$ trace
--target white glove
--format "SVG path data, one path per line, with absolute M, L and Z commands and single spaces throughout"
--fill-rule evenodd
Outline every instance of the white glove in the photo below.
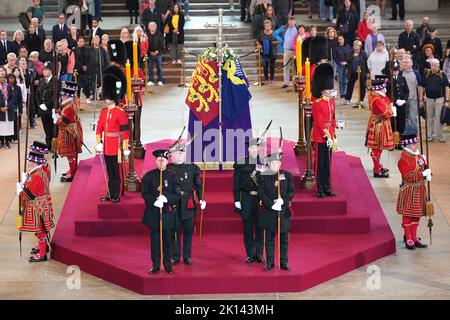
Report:
M 327 148 L 331 149 L 333 145 L 333 143 L 332 139 L 328 139 L 326 140 Z
M 397 116 L 397 109 L 394 105 L 391 110 L 392 110 L 392 116 L 395 117 Z
M 163 195 L 161 195 L 156 199 L 162 202 L 163 203 L 167 203 L 168 201 L 168 199 Z
M 16 188 L 17 195 L 21 195 L 19 194 L 23 191 L 24 185 L 21 181 L 20 183 L 18 182 L 17 181 Z
M 339 120 L 337 124 L 338 129 L 345 129 L 346 125 L 345 121 L 343 120 Z
M 281 204 L 277 203 L 276 203 L 270 208 L 273 210 L 277 211 L 281 211 L 281 206 L 282 208 Z
M 204 210 L 206 207 L 206 201 L 202 200 L 199 201 L 201 209 Z
M 431 181 L 432 178 L 431 173 L 431 169 L 427 168 L 429 169 L 424 170 L 422 173 L 422 174 L 427 181 Z
M 234 202 L 236 203 L 234 204 L 237 209 L 240 210 L 241 210 L 241 204 L 238 200 L 238 202 Z
M 98 153 L 102 153 L 103 151 L 103 143 L 100 143 L 95 146 L 95 151 Z
M 402 106 L 407 102 L 405 100 L 397 99 L 396 101 L 396 105 L 401 106 Z
M 131 150 L 124 150 L 124 156 L 127 157 L 129 156 L 131 152 L 129 151 Z
M 52 117 L 54 121 L 55 125 L 57 121 L 58 120 L 62 117 L 60 115 L 54 112 L 53 111 Z
M 49 110 L 48 109 L 45 104 L 40 104 L 39 107 L 41 110 L 45 111 Z
M 164 204 L 162 201 L 158 200 L 157 199 L 154 203 L 154 206 L 159 208 L 163 208 Z
M 28 176 L 29 175 L 25 172 L 22 172 L 21 175 L 21 183 L 23 183 L 27 180 Z
M 284 203 L 284 200 L 281 198 L 279 198 L 275 200 L 275 203 L 280 205 L 281 207 Z

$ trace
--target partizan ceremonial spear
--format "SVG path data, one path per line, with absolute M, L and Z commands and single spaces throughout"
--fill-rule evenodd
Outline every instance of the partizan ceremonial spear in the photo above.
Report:
M 428 192 L 426 205 L 426 209 L 425 213 L 428 218 L 428 222 L 427 226 L 429 230 L 430 240 L 430 247 L 432 244 L 432 230 L 433 224 L 432 217 L 434 214 L 434 209 L 433 204 L 431 201 L 431 196 L 430 181 L 427 181 L 427 192 Z M 425 133 L 426 159 L 426 168 L 430 168 L 429 148 L 428 139 L 428 116 L 426 102 L 424 105 L 424 109 L 426 117 L 425 122 Z M 420 114 L 419 117 L 420 119 Z

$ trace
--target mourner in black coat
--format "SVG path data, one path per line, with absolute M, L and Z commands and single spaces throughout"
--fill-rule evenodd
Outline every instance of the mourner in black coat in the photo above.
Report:
M 44 77 L 39 80 L 37 91 L 37 111 L 41 118 L 43 125 L 44 130 L 46 137 L 46 143 L 50 151 L 52 147 L 52 140 L 54 136 L 54 127 L 52 115 L 52 110 L 56 108 L 54 104 L 55 97 L 54 94 L 55 87 L 60 87 L 55 76 L 53 76 L 53 64 L 50 62 L 46 62 L 44 65 Z M 56 96 L 59 91 L 56 88 Z
M 163 243 L 163 264 L 167 273 L 173 273 L 170 258 L 170 253 L 171 239 L 174 232 L 174 227 L 176 211 L 176 207 L 179 197 L 180 189 L 179 180 L 175 173 L 167 169 L 168 150 L 157 150 L 152 153 L 156 158 L 157 168 L 146 173 L 142 179 L 142 190 L 141 194 L 145 202 L 146 206 L 141 222 L 150 228 L 151 240 L 151 258 L 153 265 L 149 273 L 152 274 L 159 272 L 161 260 L 160 251 L 160 219 L 162 215 Z M 160 182 L 162 185 L 162 190 L 160 193 Z

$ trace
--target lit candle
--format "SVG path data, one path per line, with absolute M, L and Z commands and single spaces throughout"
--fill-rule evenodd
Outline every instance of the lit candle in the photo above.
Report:
M 305 95 L 306 99 L 311 99 L 311 83 L 310 66 L 310 62 L 308 58 L 307 57 L 305 64 Z
M 300 36 L 299 35 L 297 39 L 296 50 L 297 69 L 297 75 L 300 76 L 302 75 L 302 40 Z
M 134 77 L 138 77 L 138 49 L 137 45 L 138 46 L 136 42 L 133 42 L 133 73 Z
M 131 73 L 130 64 L 129 60 L 127 60 L 126 67 L 126 76 L 127 88 L 126 86 L 127 101 L 132 101 L 132 97 L 131 82 Z

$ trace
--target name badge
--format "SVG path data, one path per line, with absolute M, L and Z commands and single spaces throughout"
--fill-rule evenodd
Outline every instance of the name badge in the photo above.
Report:
M 166 187 L 167 189 L 168 185 L 168 181 L 166 180 L 164 180 L 164 187 Z
M 184 174 L 184 178 L 187 179 L 188 179 L 188 174 L 186 171 Z

